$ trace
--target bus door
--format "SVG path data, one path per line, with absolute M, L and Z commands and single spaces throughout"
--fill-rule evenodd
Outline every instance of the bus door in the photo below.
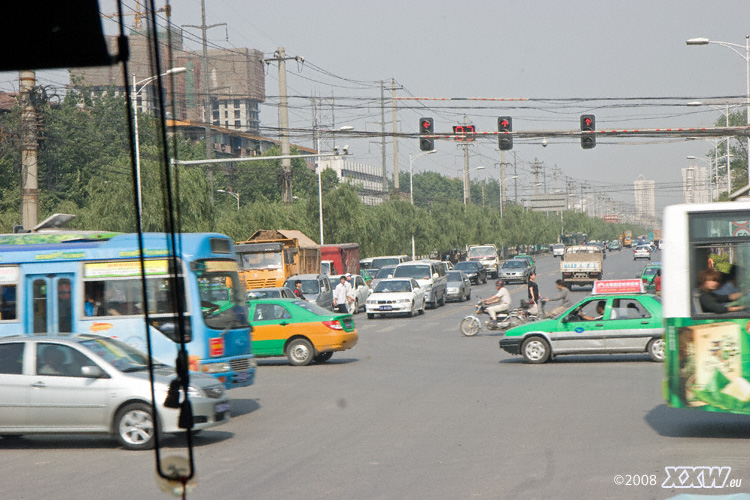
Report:
M 55 335 L 72 333 L 73 317 L 73 274 L 41 274 L 39 275 L 27 275 L 25 284 L 26 294 L 26 315 L 25 322 L 27 326 L 27 333 L 41 335 Z

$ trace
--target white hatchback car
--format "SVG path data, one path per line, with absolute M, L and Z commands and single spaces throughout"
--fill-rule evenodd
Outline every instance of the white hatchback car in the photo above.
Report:
M 0 338 L 0 398 L 4 407 L 0 424 L 0 435 L 6 438 L 34 434 L 102 434 L 114 436 L 125 449 L 140 450 L 152 448 L 155 442 L 155 428 L 158 423 L 160 433 L 176 433 L 182 431 L 178 422 L 181 409 L 165 406 L 165 400 L 176 375 L 173 368 L 154 362 L 154 391 L 158 418 L 153 418 L 147 355 L 125 343 L 108 337 L 86 334 L 69 337 L 16 336 Z M 228 422 L 230 418 L 230 401 L 223 384 L 213 377 L 191 373 L 188 394 L 193 416 L 193 431 L 201 430 Z M 184 401 L 185 395 L 178 391 L 176 405 Z
M 367 300 L 366 309 L 368 319 L 374 318 L 376 314 L 385 315 L 395 315 L 404 314 L 411 316 L 424 313 L 426 302 L 425 291 L 414 278 L 390 278 L 381 280 Z
M 367 285 L 361 275 L 351 275 L 351 282 L 353 293 L 355 299 L 354 303 L 350 304 L 349 312 L 356 315 L 361 309 L 365 307 L 367 299 L 372 291 Z M 339 284 L 341 275 L 335 275 L 330 277 L 332 283 Z

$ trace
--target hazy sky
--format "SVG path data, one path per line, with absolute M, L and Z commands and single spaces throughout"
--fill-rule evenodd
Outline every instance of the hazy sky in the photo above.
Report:
M 399 103 L 398 120 L 400 132 L 415 133 L 420 116 L 433 116 L 437 133 L 446 132 L 465 119 L 482 131 L 497 130 L 497 116 L 512 115 L 515 130 L 576 130 L 581 113 L 595 113 L 598 129 L 709 126 L 722 114 L 710 108 L 686 107 L 684 101 L 746 95 L 745 35 L 750 34 L 750 4 L 747 0 L 597 1 L 481 1 L 468 2 L 383 0 L 376 2 L 330 0 L 255 2 L 243 0 L 206 0 L 206 24 L 228 23 L 209 31 L 210 48 L 246 47 L 261 50 L 268 58 L 282 45 L 289 56 L 304 56 L 305 64 L 288 61 L 288 90 L 290 97 L 290 127 L 310 129 L 312 118 L 309 95 L 321 96 L 323 109 L 318 118 L 323 125 L 332 126 L 331 97 L 336 126 L 353 125 L 357 131 L 380 131 L 380 80 L 395 81 L 400 97 L 462 98 L 474 97 L 531 99 L 519 102 L 425 101 Z M 641 174 L 657 183 L 657 206 L 682 201 L 680 169 L 689 165 L 686 155 L 704 157 L 712 146 L 706 141 L 600 138 L 594 150 L 582 150 L 578 139 L 550 139 L 544 148 L 540 139 L 516 140 L 508 162 L 515 152 L 522 189 L 531 190 L 530 164 L 537 158 L 546 168 L 548 188 L 553 186 L 553 167 L 579 184 L 584 181 L 614 197 L 632 204 L 632 182 Z M 463 166 L 463 150 L 450 141 L 437 141 L 437 153 L 416 160 L 415 171 L 431 170 L 458 177 Z M 482 165 L 487 169 L 473 172 L 471 178 L 498 177 L 500 156 L 494 136 L 477 141 L 471 148 L 471 168 Z M 277 126 L 278 69 L 271 63 L 266 80 L 267 103 L 261 109 L 261 126 Z M 379 139 L 344 139 L 357 162 L 381 165 L 381 151 Z M 201 25 L 201 0 L 180 0 L 172 5 L 173 25 Z M 686 46 L 686 38 L 702 37 L 739 44 L 743 57 L 720 45 Z M 419 153 L 417 139 L 399 140 L 399 168 L 408 170 L 409 154 Z M 199 49 L 200 30 L 186 31 L 188 47 Z M 302 134 L 292 140 L 311 147 L 310 136 Z M 390 100 L 386 112 L 387 131 L 392 130 Z M 391 140 L 387 149 L 389 173 L 393 167 Z M 101 0 L 103 10 L 111 6 L 110 0 Z M 624 98 L 663 98 L 642 100 Z

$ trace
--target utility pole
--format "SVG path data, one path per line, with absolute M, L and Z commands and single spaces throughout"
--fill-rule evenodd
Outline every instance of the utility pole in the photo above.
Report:
M 298 56 L 292 57 L 286 56 L 284 47 L 278 47 L 274 54 L 274 57 L 263 60 L 267 63 L 270 61 L 278 61 L 279 65 L 279 131 L 281 150 L 281 155 L 288 157 L 281 160 L 282 174 L 282 199 L 284 203 L 292 203 L 292 175 L 290 153 L 287 94 L 286 75 L 286 67 L 285 62 L 289 59 L 300 61 L 302 58 Z
M 539 185 L 540 185 L 538 177 L 539 175 L 539 170 L 540 166 L 538 162 L 538 160 L 535 156 L 534 163 L 532 169 L 533 169 L 534 181 L 534 191 L 537 196 L 539 193 Z
M 398 157 L 397 128 L 397 115 L 396 111 L 395 88 L 395 79 L 392 77 L 392 109 L 393 131 L 393 149 L 394 171 L 394 192 L 398 197 L 399 189 Z
M 505 151 L 501 149 L 501 162 L 500 166 L 501 170 L 500 174 L 501 190 L 500 197 L 501 195 L 500 206 L 500 212 L 501 216 L 505 209 L 506 201 L 506 174 Z
M 384 88 L 385 82 L 381 80 L 381 132 L 382 130 L 381 142 L 382 175 L 382 185 L 384 193 L 388 193 L 387 171 L 386 158 L 386 154 L 385 111 Z
M 22 150 L 21 154 L 22 168 L 22 223 L 24 230 L 30 230 L 38 224 L 38 183 L 36 111 L 33 100 L 33 95 L 35 84 L 35 71 L 20 71 L 19 76 L 20 82 L 19 86 L 22 105 L 21 123 L 22 135 Z
M 463 178 L 464 190 L 463 188 L 464 205 L 466 205 L 470 202 L 469 171 L 469 162 L 468 145 L 465 141 L 463 145 L 464 151 L 464 163 Z
M 517 165 L 516 153 L 515 150 L 513 154 L 514 158 L 514 200 L 516 205 L 518 205 L 518 192 L 517 188 L 518 184 Z
M 211 25 L 206 25 L 206 21 L 205 0 L 201 0 L 201 26 L 188 25 L 183 26 L 200 29 L 202 33 L 201 79 L 201 89 L 203 105 L 203 113 L 205 128 L 205 153 L 206 159 L 212 159 L 212 148 L 211 131 L 212 113 L 210 95 L 210 76 L 208 53 L 207 31 L 212 28 L 227 24 L 225 23 L 219 23 Z M 207 168 L 207 179 L 209 184 L 210 200 L 211 206 L 213 206 L 214 200 L 213 175 L 212 168 Z

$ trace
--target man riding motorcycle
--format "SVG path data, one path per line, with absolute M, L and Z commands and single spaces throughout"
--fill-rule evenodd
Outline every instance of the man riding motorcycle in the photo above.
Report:
M 496 284 L 497 293 L 491 297 L 481 300 L 480 303 L 487 305 L 495 304 L 487 308 L 487 311 L 491 318 L 491 324 L 496 326 L 497 322 L 496 319 L 498 313 L 505 312 L 509 310 L 511 302 L 510 294 L 504 286 L 504 282 L 501 280 L 497 280 L 495 286 Z

